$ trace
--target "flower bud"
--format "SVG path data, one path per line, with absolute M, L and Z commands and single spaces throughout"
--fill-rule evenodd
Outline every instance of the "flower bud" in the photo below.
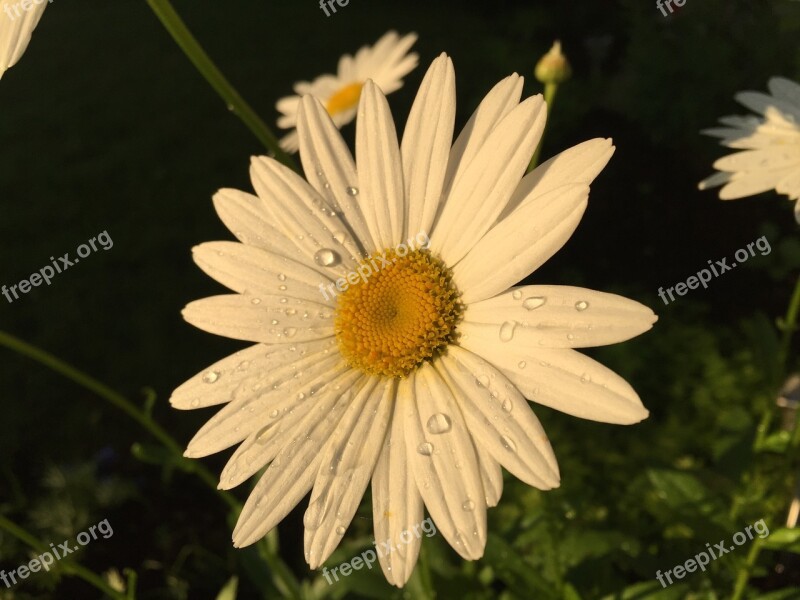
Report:
M 570 78 L 571 74 L 571 68 L 566 58 L 561 51 L 561 45 L 560 41 L 555 41 L 551 49 L 540 59 L 535 68 L 534 74 L 538 81 L 544 84 L 559 84 Z

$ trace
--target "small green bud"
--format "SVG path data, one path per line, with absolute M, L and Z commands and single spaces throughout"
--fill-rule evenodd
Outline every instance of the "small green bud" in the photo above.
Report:
M 561 51 L 561 43 L 557 39 L 549 51 L 540 59 L 535 68 L 534 74 L 538 81 L 544 84 L 559 84 L 570 78 L 571 74 L 571 68 L 566 58 Z

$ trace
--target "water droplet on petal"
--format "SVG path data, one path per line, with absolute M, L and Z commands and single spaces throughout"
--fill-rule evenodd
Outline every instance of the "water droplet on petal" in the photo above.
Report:
M 506 412 L 511 412 L 513 407 L 513 403 L 510 398 L 507 398 L 502 404 L 502 409 Z
M 517 322 L 513 321 L 506 321 L 501 325 L 499 333 L 500 340 L 504 342 L 508 342 L 512 340 L 514 335 L 515 328 L 517 327 Z
M 344 535 L 344 534 L 346 531 L 345 527 L 341 526 L 337 526 L 335 530 L 338 535 Z
M 297 329 L 293 327 L 286 327 L 283 332 L 286 337 L 292 337 L 297 334 Z
M 421 454 L 426 456 L 430 456 L 433 452 L 433 446 L 430 442 L 425 442 L 418 445 L 417 451 Z
M 490 381 L 488 376 L 486 375 L 481 375 L 476 378 L 476 384 L 480 387 L 486 387 L 489 385 Z
M 195 399 L 191 401 L 191 405 L 192 407 L 196 407 L 199 406 L 200 401 L 198 400 L 200 399 Z
M 278 320 L 274 319 L 272 319 L 271 322 L 272 325 L 276 325 L 280 322 Z
M 281 274 L 278 275 L 278 279 L 281 281 L 285 281 L 286 279 L 286 275 L 281 273 Z
M 317 251 L 314 256 L 314 260 L 317 265 L 326 267 L 335 265 L 341 260 L 338 254 L 332 250 L 327 248 L 324 248 Z
M 523 308 L 530 311 L 538 308 L 542 306 L 547 302 L 545 297 L 535 297 L 529 297 L 524 300 L 522 304 Z
M 512 298 L 516 300 L 519 300 L 522 296 L 522 292 L 519 290 L 515 290 L 512 294 Z
M 510 437 L 503 435 L 505 436 L 501 436 L 501 441 L 504 447 L 511 452 L 515 452 L 517 447 L 514 441 Z
M 427 423 L 427 429 L 432 434 L 441 434 L 451 430 L 452 424 L 450 417 L 442 413 L 436 413 L 430 417 Z
M 518 364 L 518 368 L 520 369 L 524 369 L 526 366 L 526 361 L 520 361 Z
M 271 418 L 275 418 L 279 415 L 279 411 L 277 409 L 273 409 L 269 414 L 269 415 Z
M 589 303 L 585 301 L 579 301 L 575 303 L 575 309 L 578 311 L 582 311 L 586 310 L 589 306 Z
M 475 506 L 474 502 L 470 500 L 466 500 L 462 505 L 462 509 L 466 511 L 470 511 L 474 510 Z
M 343 244 L 346 239 L 346 235 L 344 232 L 338 231 L 333 234 L 333 238 L 337 243 L 342 244 Z
M 575 338 L 574 334 L 570 333 L 568 333 L 566 337 L 567 337 L 568 340 L 573 340 Z
M 214 370 L 206 372 L 202 378 L 205 383 L 212 383 L 216 382 L 219 378 L 220 374 L 218 371 L 212 371 Z
M 253 298 L 251 301 L 252 304 L 257 305 L 261 303 L 261 299 L 259 298 Z
M 346 189 L 347 194 L 350 196 L 354 197 L 358 195 L 359 193 L 359 189 L 355 187 L 349 185 Z

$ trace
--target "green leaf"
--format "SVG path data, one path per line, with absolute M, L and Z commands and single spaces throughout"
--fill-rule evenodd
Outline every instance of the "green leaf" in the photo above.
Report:
M 772 532 L 768 537 L 761 542 L 763 547 L 769 549 L 787 551 L 800 554 L 800 528 L 783 528 Z
M 787 431 L 780 431 L 768 436 L 756 446 L 756 451 L 761 452 L 772 452 L 781 454 L 785 454 L 789 447 L 791 440 L 791 433 Z
M 216 600 L 236 600 L 237 596 L 238 582 L 238 577 L 233 576 L 225 585 L 219 593 L 216 598 Z
M 605 596 L 601 600 L 684 600 L 689 587 L 683 584 L 670 586 L 665 588 L 657 581 L 651 582 L 637 583 L 622 590 L 616 593 Z

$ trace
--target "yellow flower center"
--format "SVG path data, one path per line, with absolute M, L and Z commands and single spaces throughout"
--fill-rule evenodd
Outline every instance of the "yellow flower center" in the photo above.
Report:
M 347 85 L 340 89 L 331 96 L 327 102 L 326 107 L 327 112 L 332 116 L 356 107 L 359 101 L 363 83 L 353 83 Z
M 440 260 L 425 250 L 413 250 L 401 256 L 394 250 L 373 254 L 361 263 L 357 273 L 367 273 L 339 296 L 335 320 L 335 330 L 340 351 L 350 366 L 368 374 L 399 378 L 404 377 L 427 361 L 431 361 L 456 339 L 456 328 L 463 312 L 463 306 L 458 299 L 459 294 L 452 281 L 451 273 Z

